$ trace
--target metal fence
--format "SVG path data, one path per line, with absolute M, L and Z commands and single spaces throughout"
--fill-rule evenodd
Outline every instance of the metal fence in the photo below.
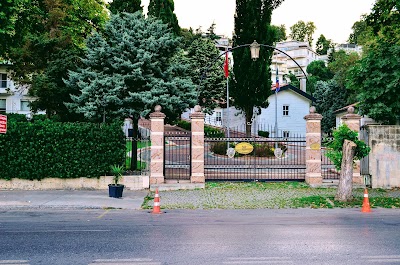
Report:
M 167 131 L 164 135 L 164 176 L 166 180 L 190 180 L 191 172 L 191 137 L 190 133 L 182 132 L 173 132 L 169 133 Z
M 334 139 L 332 136 L 325 136 L 327 137 L 322 137 L 321 158 L 321 172 L 322 178 L 328 180 L 332 180 L 339 179 L 340 177 L 340 172 L 336 169 L 334 164 L 333 163 L 326 155 L 329 150 L 326 145 Z
M 304 181 L 306 172 L 305 157 L 306 144 L 305 137 L 299 136 L 298 137 L 278 138 L 266 138 L 260 137 L 242 138 L 238 137 L 224 138 L 205 138 L 205 176 L 206 180 L 232 180 L 245 181 L 256 180 L 260 181 L 281 180 L 295 180 Z M 246 155 L 241 155 L 237 153 L 231 159 L 227 156 L 226 151 L 228 147 L 232 147 L 244 142 L 251 144 L 254 148 L 252 152 Z M 283 151 L 282 157 L 278 158 L 273 154 L 277 147 L 281 148 Z
M 130 136 L 126 138 L 126 167 L 131 174 L 136 175 L 148 175 L 150 168 L 150 162 L 151 154 L 150 149 L 151 145 L 150 136 L 150 130 L 143 127 L 138 127 L 138 133 L 134 134 L 130 130 Z M 132 135 L 136 135 L 134 137 Z

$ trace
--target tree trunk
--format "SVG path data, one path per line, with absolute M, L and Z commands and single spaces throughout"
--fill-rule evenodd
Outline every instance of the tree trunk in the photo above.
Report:
M 344 202 L 349 201 L 353 198 L 352 193 L 353 171 L 353 160 L 355 153 L 356 144 L 349 140 L 345 140 L 343 146 L 343 154 L 342 159 L 340 176 L 338 188 L 335 198 L 335 200 Z
M 253 108 L 250 109 L 245 112 L 246 128 L 246 137 L 251 137 L 251 132 L 253 120 L 252 121 L 253 115 Z

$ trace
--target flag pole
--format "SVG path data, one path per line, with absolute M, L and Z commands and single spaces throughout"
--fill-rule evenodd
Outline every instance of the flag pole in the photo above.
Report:
M 227 131 L 228 143 L 227 150 L 229 147 L 230 127 L 230 116 L 229 107 L 230 109 L 229 102 L 229 69 L 228 52 L 228 46 L 226 47 L 225 70 L 226 83 L 227 91 Z
M 276 70 L 276 79 L 275 96 L 275 138 L 279 137 L 278 136 L 278 126 L 277 111 L 278 107 L 277 106 L 277 94 L 279 90 L 279 81 L 278 68 L 276 63 L 275 62 Z M 277 141 L 275 141 L 275 148 L 277 148 Z

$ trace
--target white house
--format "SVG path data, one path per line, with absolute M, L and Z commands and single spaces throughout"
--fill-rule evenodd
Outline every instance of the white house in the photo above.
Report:
M 32 113 L 29 106 L 30 102 L 35 99 L 27 95 L 28 91 L 28 87 L 15 86 L 14 82 L 10 78 L 10 76 L 7 70 L 10 64 L 2 62 L 0 62 L 0 113 L 17 113 L 26 115 Z
M 277 120 L 278 135 L 280 137 L 305 136 L 306 130 L 306 122 L 303 118 L 309 113 L 309 109 L 312 103 L 315 99 L 304 91 L 297 88 L 289 84 L 282 85 L 278 93 L 275 93 L 268 97 L 269 107 L 261 110 L 261 114 L 255 117 L 252 124 L 252 134 L 258 135 L 258 131 L 269 131 L 271 136 L 274 136 L 276 122 Z M 205 124 L 217 127 L 224 128 L 230 127 L 231 131 L 240 132 L 245 132 L 245 117 L 241 111 L 231 107 L 229 110 L 229 120 L 228 117 L 228 110 L 225 108 L 216 108 L 211 115 L 207 114 L 205 118 Z M 189 114 L 194 111 L 191 109 L 181 115 L 181 119 L 189 119 Z M 273 89 L 275 92 L 275 87 Z

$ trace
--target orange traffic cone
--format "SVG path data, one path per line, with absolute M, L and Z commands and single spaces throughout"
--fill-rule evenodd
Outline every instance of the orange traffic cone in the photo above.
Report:
M 368 193 L 367 189 L 365 187 L 364 194 L 364 198 L 362 207 L 361 212 L 371 212 L 370 206 L 369 202 Z
M 157 188 L 155 193 L 154 200 L 154 205 L 152 213 L 155 214 L 161 214 L 162 212 L 160 210 L 160 199 L 158 191 L 158 188 Z

